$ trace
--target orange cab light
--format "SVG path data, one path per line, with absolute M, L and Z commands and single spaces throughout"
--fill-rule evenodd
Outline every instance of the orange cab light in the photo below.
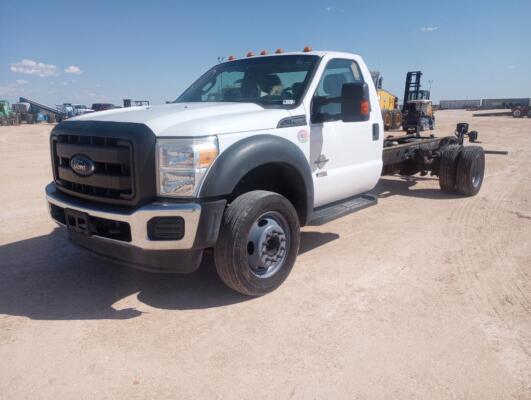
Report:
M 281 48 L 277 48 L 275 52 L 276 54 L 280 54 L 284 53 L 284 50 Z
M 260 53 L 260 55 L 267 55 L 268 54 L 266 50 L 262 50 Z
M 309 46 L 305 46 L 303 50 L 305 52 L 311 52 L 312 50 L 313 49 Z
M 370 111 L 370 105 L 368 100 L 362 100 L 360 104 L 360 113 L 363 115 L 369 115 Z
M 228 57 L 228 61 L 232 61 L 236 59 L 235 56 L 231 55 L 229 56 Z
M 250 51 L 249 51 L 246 56 L 249 57 L 253 57 L 255 55 L 254 52 Z

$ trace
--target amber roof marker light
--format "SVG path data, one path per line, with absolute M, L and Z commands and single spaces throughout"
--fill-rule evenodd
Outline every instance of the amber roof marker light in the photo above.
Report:
M 305 46 L 303 50 L 303 52 L 311 52 L 312 50 L 313 49 L 309 46 Z
M 284 53 L 284 50 L 281 48 L 277 48 L 275 52 L 275 54 L 280 54 Z
M 236 57 L 232 55 L 231 55 L 229 56 L 228 57 L 228 61 L 232 61 L 236 59 Z
M 253 57 L 255 55 L 254 52 L 250 51 L 246 54 L 246 57 Z
M 260 53 L 260 55 L 264 56 L 262 55 L 266 55 L 269 53 L 265 50 L 262 50 Z

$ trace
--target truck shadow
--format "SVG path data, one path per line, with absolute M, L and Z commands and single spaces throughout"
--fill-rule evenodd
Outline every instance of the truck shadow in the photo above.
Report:
M 201 309 L 224 306 L 254 299 L 229 290 L 218 278 L 212 257 L 206 254 L 199 270 L 191 274 L 152 274 L 117 265 L 80 249 L 69 243 L 61 229 L 56 229 L 49 234 L 0 246 L 0 314 L 20 316 L 38 320 L 82 320 L 105 319 L 131 319 L 141 315 L 142 311 L 127 306 L 128 296 L 136 295 L 139 301 L 152 307 L 171 310 Z M 301 252 L 309 251 L 336 238 L 328 235 L 305 231 L 302 236 Z
M 455 194 L 449 194 L 441 191 L 439 188 L 438 183 L 436 188 L 416 188 L 418 183 L 424 181 L 431 181 L 438 182 L 438 178 L 432 177 L 413 176 L 407 177 L 400 177 L 382 177 L 374 189 L 373 189 L 368 193 L 378 196 L 378 198 L 387 198 L 395 195 L 440 200 L 461 198 L 462 196 Z

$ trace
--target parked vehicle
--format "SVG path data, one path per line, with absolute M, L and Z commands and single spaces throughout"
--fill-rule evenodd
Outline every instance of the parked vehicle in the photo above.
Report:
M 399 129 L 402 124 L 402 114 L 398 104 L 398 97 L 382 88 L 383 77 L 381 75 L 378 71 L 371 71 L 371 75 L 377 91 L 380 106 L 382 113 L 382 117 L 384 125 L 384 130 L 395 129 Z
M 248 57 L 217 64 L 197 80 L 172 104 L 106 113 L 86 114 L 61 123 L 51 133 L 51 150 L 54 181 L 45 188 L 52 218 L 67 229 L 72 242 L 101 255 L 147 270 L 161 272 L 192 272 L 199 267 L 205 249 L 211 248 L 219 276 L 230 288 L 247 295 L 262 295 L 277 288 L 289 275 L 299 252 L 301 226 L 322 224 L 376 203 L 376 197 L 365 193 L 376 185 L 381 174 L 430 174 L 438 176 L 442 191 L 474 196 L 483 184 L 484 154 L 480 146 L 461 146 L 466 132 L 461 128 L 455 136 L 441 137 L 410 135 L 384 138 L 382 116 L 375 87 L 368 69 L 360 56 L 348 53 L 310 51 L 301 52 Z
M 10 108 L 10 103 L 6 100 L 0 100 L 0 125 L 4 126 L 9 125 L 18 125 L 19 121 L 17 113 L 13 111 L 11 107 Z
M 102 111 L 116 108 L 117 107 L 113 104 L 111 103 L 94 103 L 93 105 L 92 103 L 91 109 L 94 111 Z
M 86 105 L 67 103 L 63 103 L 62 105 L 57 105 L 56 108 L 59 112 L 65 115 L 65 118 L 70 118 L 92 112 L 94 111 L 86 106 Z
M 72 106 L 74 110 L 74 115 L 80 115 L 93 112 L 94 110 L 89 108 L 85 105 L 79 104 L 73 104 Z
M 146 100 L 139 100 L 123 99 L 123 107 L 126 108 L 132 107 L 149 106 L 150 104 L 150 102 Z
M 515 118 L 531 117 L 531 99 L 527 99 L 527 101 L 521 101 L 519 105 L 514 105 L 511 111 L 512 116 Z
M 407 103 L 403 109 L 404 110 L 403 131 L 420 132 L 426 130 L 433 130 L 435 126 L 435 118 L 431 100 L 412 100 Z
M 519 106 L 524 107 L 529 106 L 530 98 L 502 98 L 500 99 L 482 99 L 481 104 L 481 109 L 513 109 Z
M 435 116 L 433 110 L 432 102 L 430 99 L 430 90 L 421 90 L 421 83 L 422 71 L 409 71 L 406 76 L 404 96 L 402 107 L 402 127 L 404 131 L 419 133 L 418 132 L 428 129 L 433 130 L 435 127 Z

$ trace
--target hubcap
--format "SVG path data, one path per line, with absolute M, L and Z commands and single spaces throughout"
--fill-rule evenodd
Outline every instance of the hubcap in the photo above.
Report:
M 253 274 L 260 278 L 267 278 L 275 274 L 283 265 L 286 259 L 289 248 L 289 231 L 287 228 L 287 223 L 281 215 L 275 212 L 272 212 L 261 215 L 253 224 L 248 235 L 247 246 L 247 250 L 249 266 Z

